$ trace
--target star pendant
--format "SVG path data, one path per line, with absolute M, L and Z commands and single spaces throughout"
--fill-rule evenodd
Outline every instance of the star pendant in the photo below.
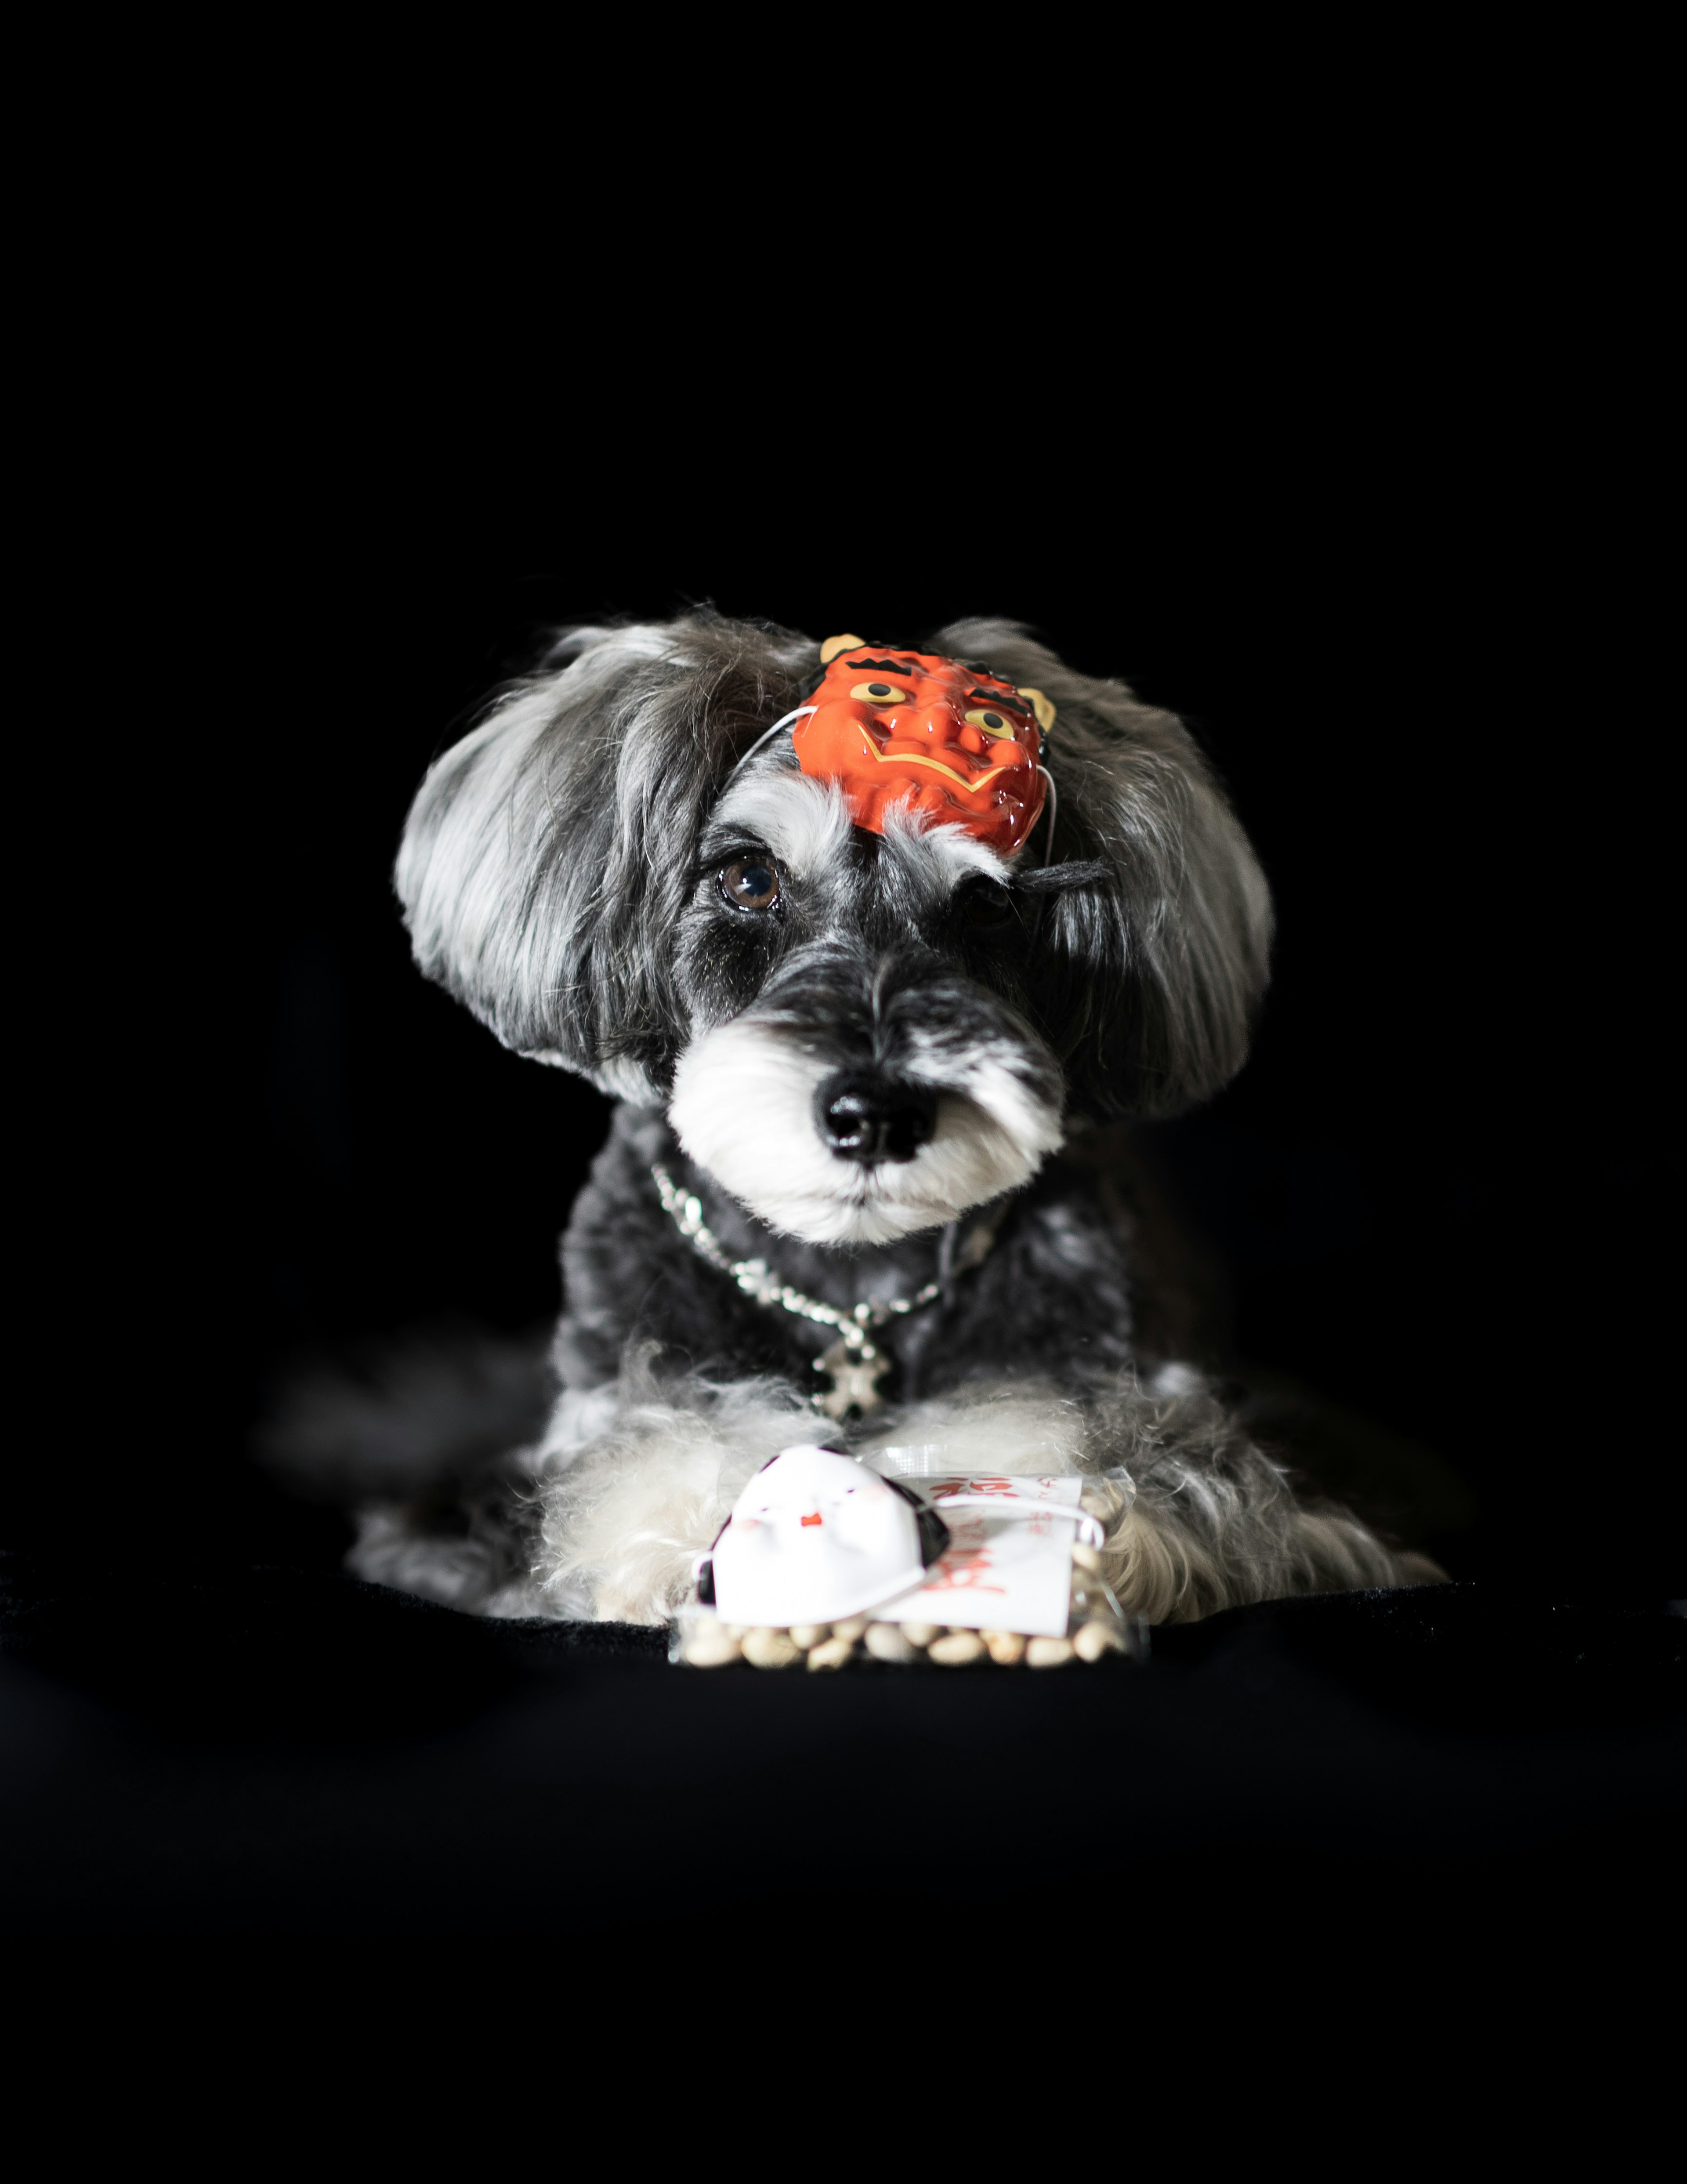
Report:
M 883 1400 L 876 1384 L 889 1369 L 891 1360 L 868 1344 L 855 1349 L 842 1337 L 815 1362 L 815 1370 L 831 1375 L 830 1389 L 814 1396 L 815 1403 L 826 1415 L 840 1423 L 853 1411 L 866 1415 L 882 1407 Z

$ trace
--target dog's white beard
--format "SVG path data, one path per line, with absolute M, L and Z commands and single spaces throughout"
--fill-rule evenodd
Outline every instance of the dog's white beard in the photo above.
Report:
M 814 1243 L 884 1244 L 949 1221 L 1027 1182 L 1062 1139 L 1059 1112 L 1032 1093 L 1003 1054 L 980 1048 L 960 1067 L 946 1055 L 942 1078 L 921 1071 L 916 1054 L 899 1073 L 938 1093 L 934 1135 L 911 1160 L 860 1167 L 829 1152 L 816 1128 L 815 1095 L 832 1067 L 798 1048 L 789 1039 L 749 1022 L 720 1026 L 692 1042 L 680 1059 L 668 1116 L 686 1152 L 761 1220 L 777 1231 Z

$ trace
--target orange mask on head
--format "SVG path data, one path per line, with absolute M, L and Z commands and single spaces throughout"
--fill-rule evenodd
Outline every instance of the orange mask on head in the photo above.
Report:
M 858 826 L 881 833 L 886 806 L 899 802 L 926 816 L 927 822 L 959 824 L 1003 855 L 1021 849 L 1044 808 L 1045 780 L 1039 769 L 1043 730 L 1053 722 L 1053 709 L 1039 693 L 1021 691 L 978 665 L 849 641 L 828 640 L 821 653 L 829 664 L 809 701 L 814 710 L 796 723 L 792 744 L 804 773 L 841 783 Z

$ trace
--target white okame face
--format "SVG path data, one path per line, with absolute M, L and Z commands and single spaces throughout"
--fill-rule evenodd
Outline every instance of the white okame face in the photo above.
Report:
M 1045 1045 L 988 977 L 992 959 L 965 921 L 966 891 L 1001 890 L 1007 868 L 960 830 L 889 827 L 872 856 L 852 852 L 849 827 L 817 783 L 790 774 L 747 780 L 727 798 L 710 829 L 713 843 L 765 845 L 766 867 L 755 872 L 756 933 L 736 922 L 704 929 L 699 952 L 754 939 L 756 987 L 737 1012 L 700 1026 L 681 1054 L 667 1113 L 686 1153 L 771 1228 L 815 1244 L 880 1245 L 940 1226 L 1027 1182 L 1062 1140 L 1060 1073 Z M 705 881 L 697 913 L 703 919 L 741 916 L 711 902 Z M 729 867 L 743 895 L 742 857 Z M 1016 919 L 1007 944 L 1023 946 Z
M 786 1448 L 753 1477 L 740 1494 L 711 1555 L 716 1609 L 726 1621 L 784 1627 L 800 1623 L 826 1623 L 861 1613 L 921 1583 L 925 1572 L 916 1515 L 907 1498 L 868 1468 L 834 1451 L 809 1444 Z

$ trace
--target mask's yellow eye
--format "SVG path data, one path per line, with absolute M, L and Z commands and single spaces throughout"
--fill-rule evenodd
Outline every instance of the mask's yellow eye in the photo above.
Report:
M 978 729 L 987 736 L 997 738 L 1013 738 L 1016 733 L 1016 724 L 1009 715 L 993 708 L 970 710 L 965 716 L 967 723 Z
M 859 683 L 852 687 L 849 693 L 851 699 L 882 706 L 907 702 L 909 694 L 905 690 L 887 681 L 875 680 Z

